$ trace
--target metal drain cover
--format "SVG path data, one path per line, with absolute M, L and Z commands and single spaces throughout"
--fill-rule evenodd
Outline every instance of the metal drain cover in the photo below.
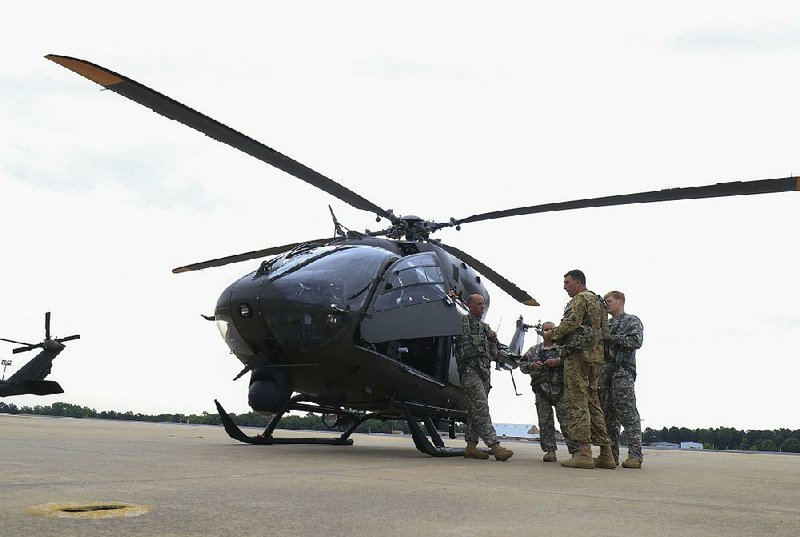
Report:
M 64 502 L 56 502 L 36 505 L 28 507 L 27 511 L 30 515 L 63 518 L 101 519 L 110 518 L 119 518 L 137 516 L 151 512 L 153 506 L 132 504 L 120 502 L 94 502 L 86 503 Z

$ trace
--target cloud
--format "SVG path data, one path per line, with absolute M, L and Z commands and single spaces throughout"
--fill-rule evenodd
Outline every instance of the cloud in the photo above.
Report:
M 691 32 L 678 37 L 674 42 L 677 47 L 682 48 L 705 50 L 718 49 L 727 49 L 745 51 L 792 48 L 800 46 L 800 31 L 768 32 L 703 31 L 699 32 Z
M 178 206 L 186 206 L 198 209 L 207 209 L 213 202 L 198 184 L 183 184 L 171 182 L 167 171 L 157 164 L 165 159 L 154 156 L 151 148 L 147 151 L 139 151 L 109 154 L 93 154 L 83 151 L 58 168 L 46 164 L 38 165 L 24 164 L 19 161 L 8 163 L 0 169 L 6 174 L 20 182 L 59 192 L 88 193 L 95 189 L 98 184 L 113 184 L 121 187 L 130 194 L 134 203 L 163 209 Z

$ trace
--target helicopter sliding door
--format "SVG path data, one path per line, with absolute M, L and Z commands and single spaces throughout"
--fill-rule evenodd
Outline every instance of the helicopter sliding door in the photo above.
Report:
M 387 270 L 368 308 L 361 326 L 361 336 L 382 353 L 442 381 L 447 381 L 453 336 L 462 334 L 460 314 L 453 301 L 448 296 L 437 256 L 430 251 L 401 258 Z

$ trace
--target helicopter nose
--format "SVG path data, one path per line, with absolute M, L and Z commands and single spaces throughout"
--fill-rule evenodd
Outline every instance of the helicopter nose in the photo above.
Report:
M 318 349 L 332 341 L 351 324 L 347 312 L 326 311 L 303 304 L 294 304 L 288 310 L 284 307 L 264 310 L 263 316 L 270 331 L 275 340 L 285 352 L 307 352 Z
M 240 279 L 223 292 L 218 301 L 215 317 L 223 337 L 230 348 L 245 364 L 256 350 L 267 348 L 279 349 L 283 352 L 304 352 L 318 348 L 334 338 L 351 324 L 348 311 L 333 307 L 287 299 L 281 291 L 264 276 L 249 275 Z

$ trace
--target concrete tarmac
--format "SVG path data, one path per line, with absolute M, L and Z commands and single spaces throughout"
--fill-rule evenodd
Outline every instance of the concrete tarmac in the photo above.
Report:
M 410 438 L 354 434 L 355 446 L 298 445 L 256 446 L 241 444 L 227 437 L 222 427 L 0 415 L 0 537 L 116 535 L 159 536 L 299 536 L 450 535 L 457 536 L 530 535 L 545 536 L 660 535 L 702 536 L 725 535 L 800 535 L 800 456 L 646 450 L 643 470 L 576 470 L 542 462 L 538 443 L 508 442 L 516 455 L 506 463 L 425 456 L 415 449 Z M 140 516 L 100 519 L 51 518 L 29 514 L 30 507 L 53 502 L 104 503 L 124 502 L 153 508 Z M 277 431 L 282 436 L 312 436 L 308 433 Z

